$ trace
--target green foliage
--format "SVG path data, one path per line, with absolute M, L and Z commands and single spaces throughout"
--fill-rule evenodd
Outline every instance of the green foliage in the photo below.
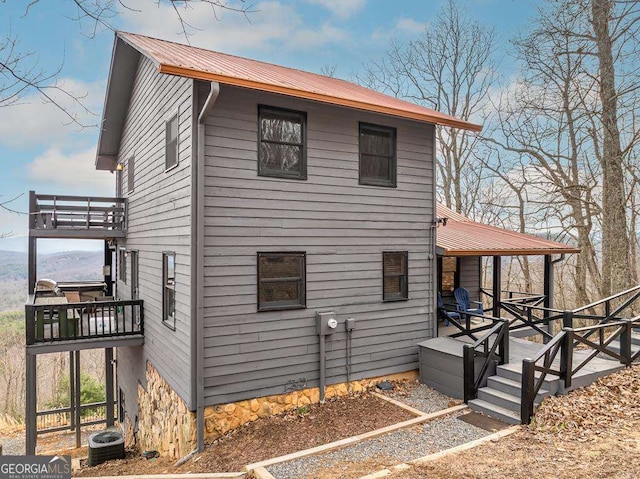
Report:
M 92 376 L 86 372 L 82 371 L 80 375 L 80 400 L 81 404 L 87 404 L 99 402 L 104 402 L 106 399 L 105 386 L 101 384 Z M 54 397 L 51 402 L 47 403 L 47 407 L 52 408 L 65 407 L 69 407 L 71 403 L 70 398 L 70 388 L 69 377 L 65 376 L 60 382 L 56 390 Z M 85 413 L 91 414 L 91 411 L 85 411 Z

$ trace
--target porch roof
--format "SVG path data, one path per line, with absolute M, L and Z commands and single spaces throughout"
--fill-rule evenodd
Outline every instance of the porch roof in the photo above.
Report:
M 570 253 L 578 253 L 581 249 L 558 242 L 544 239 L 536 236 L 508 230 L 494 226 L 476 222 L 438 203 L 436 213 L 439 218 L 447 218 L 446 226 L 442 224 L 438 226 L 436 236 L 436 251 L 439 256 L 501 256 L 526 255 L 540 255 Z

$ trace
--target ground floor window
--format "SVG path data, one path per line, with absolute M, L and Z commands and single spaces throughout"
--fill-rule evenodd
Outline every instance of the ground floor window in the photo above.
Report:
M 408 299 L 408 252 L 383 252 L 383 301 L 391 301 L 404 300 Z
M 459 287 L 459 262 L 457 257 L 445 257 L 439 256 L 437 261 L 438 271 L 438 291 L 440 291 L 442 295 L 446 296 L 453 295 L 454 290 Z
M 306 308 L 306 254 L 302 252 L 259 252 L 257 257 L 258 299 L 257 311 L 265 311 Z
M 175 253 L 171 252 L 163 252 L 163 320 L 164 324 L 173 329 L 175 329 L 176 308 L 175 299 L 175 287 L 176 283 L 175 278 Z

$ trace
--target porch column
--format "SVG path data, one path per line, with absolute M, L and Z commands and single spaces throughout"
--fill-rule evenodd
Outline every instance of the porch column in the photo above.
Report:
M 35 286 L 37 279 L 37 238 L 35 237 L 29 236 L 28 241 L 28 295 L 34 294 L 35 290 Z
M 501 256 L 493 256 L 493 308 L 492 313 L 493 317 L 499 318 L 501 313 Z
M 545 319 L 549 317 L 550 313 L 549 309 L 553 308 L 554 280 L 554 267 L 551 255 L 544 255 L 544 301 L 543 305 L 545 309 L 543 312 L 543 316 Z M 552 333 L 550 324 L 548 320 L 545 321 L 546 330 L 550 333 Z
M 113 348 L 105 348 L 105 372 L 106 394 L 106 426 L 109 427 L 114 425 L 114 387 Z
M 26 354 L 26 408 L 25 412 L 26 432 L 26 438 L 25 453 L 28 455 L 35 455 L 37 438 L 36 393 L 36 355 L 31 353 L 27 349 Z
M 75 368 L 75 378 L 73 379 L 75 382 L 75 407 L 72 412 L 75 417 L 75 440 L 76 448 L 81 448 L 81 424 L 82 426 L 81 417 L 81 377 L 80 354 L 80 350 L 76 350 L 74 353 Z

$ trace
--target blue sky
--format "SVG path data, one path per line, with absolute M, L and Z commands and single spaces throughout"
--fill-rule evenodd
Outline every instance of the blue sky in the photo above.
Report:
M 362 70 L 363 64 L 380 59 L 393 38 L 403 42 L 417 37 L 425 24 L 433 19 L 443 0 L 275 0 L 253 2 L 254 13 L 245 16 L 227 11 L 217 11 L 217 21 L 206 5 L 182 12 L 196 29 L 189 38 L 193 45 L 319 73 L 324 66 L 336 66 L 335 76 L 349 79 Z M 113 176 L 107 172 L 96 172 L 93 168 L 98 127 L 79 128 L 50 104 L 45 104 L 36 95 L 27 95 L 16 105 L 0 108 L 0 163 L 3 173 L 0 177 L 0 201 L 24 194 L 9 206 L 21 211 L 27 210 L 27 191 L 58 194 L 111 195 L 114 189 Z M 10 31 L 19 38 L 18 51 L 31 54 L 26 65 L 46 71 L 59 71 L 58 82 L 81 97 L 91 113 L 62 96 L 55 96 L 85 124 L 96 125 L 100 119 L 114 36 L 113 31 L 101 27 L 93 34 L 93 23 L 77 20 L 77 11 L 70 0 L 41 0 L 24 13 L 31 0 L 12 0 L 0 3 L 0 26 L 4 35 Z M 176 15 L 166 5 L 158 7 L 157 0 L 124 0 L 129 9 L 109 20 L 114 28 L 185 43 Z M 459 0 L 478 21 L 495 28 L 503 45 L 528 24 L 542 0 Z M 26 250 L 26 217 L 0 210 L 0 233 L 13 232 L 13 237 L 0 240 L 0 249 Z M 48 244 L 48 250 L 69 249 L 69 243 Z M 99 245 L 90 242 L 86 244 L 73 244 L 72 248 L 92 248 Z M 502 67 L 509 69 L 508 59 Z

